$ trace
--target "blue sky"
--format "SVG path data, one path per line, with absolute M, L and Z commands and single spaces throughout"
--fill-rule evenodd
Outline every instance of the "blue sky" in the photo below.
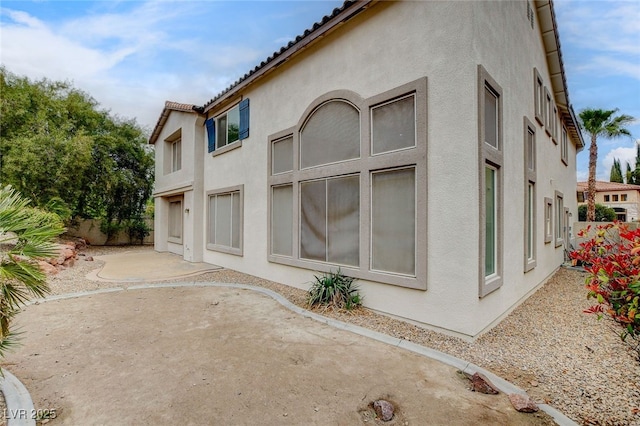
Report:
M 0 61 L 9 71 L 35 79 L 69 80 L 77 87 L 89 93 L 105 108 L 122 117 L 135 118 L 144 126 L 152 129 L 166 100 L 202 105 L 275 51 L 340 5 L 342 1 L 59 1 L 52 0 L 19 1 L 3 0 L 0 6 Z M 636 140 L 640 141 L 640 1 L 555 0 L 554 4 L 571 101 L 577 114 L 584 107 L 615 108 L 638 119 L 630 128 L 634 138 L 599 141 L 598 179 L 606 180 L 614 157 L 634 163 Z M 588 149 L 578 155 L 578 180 L 585 180 L 587 175 Z

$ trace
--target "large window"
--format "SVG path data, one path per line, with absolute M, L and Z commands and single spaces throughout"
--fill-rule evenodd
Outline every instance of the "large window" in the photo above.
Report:
M 418 244 L 417 234 L 426 233 L 426 214 L 418 215 L 418 206 L 426 207 L 426 79 L 421 79 L 367 100 L 347 91 L 332 92 L 316 100 L 303 115 L 298 125 L 270 137 L 269 183 L 270 187 L 270 261 L 323 271 L 336 270 L 338 266 L 347 274 L 355 277 L 413 288 L 426 289 L 426 240 Z
M 524 254 L 524 271 L 527 272 L 533 269 L 536 265 L 536 230 L 537 228 L 536 217 L 536 140 L 535 125 L 524 116 L 524 149 L 525 155 L 524 159 L 525 197 L 524 208 L 525 212 L 524 223 Z
M 502 89 L 480 64 L 478 70 L 478 138 L 480 157 L 479 171 L 480 193 L 480 263 L 479 295 L 482 297 L 499 288 L 502 284 L 502 235 L 503 224 L 502 215 L 503 195 L 502 170 L 503 164 L 502 137 Z
M 243 212 L 243 186 L 228 188 L 208 192 L 208 230 L 207 249 L 219 251 L 233 254 L 242 255 Z
M 168 220 L 168 241 L 174 243 L 178 244 L 182 244 L 183 219 L 182 208 L 182 197 L 177 197 L 169 199 Z

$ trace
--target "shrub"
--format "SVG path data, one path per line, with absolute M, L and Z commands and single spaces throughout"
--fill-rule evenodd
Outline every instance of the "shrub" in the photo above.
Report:
M 16 344 L 16 334 L 11 331 L 12 320 L 22 306 L 31 296 L 42 297 L 49 291 L 45 275 L 36 261 L 57 255 L 57 249 L 53 240 L 64 231 L 63 225 L 58 215 L 31 207 L 28 200 L 10 186 L 0 187 L 0 351 L 0 360 L 4 357 L 6 351 Z
M 589 275 L 586 280 L 587 294 L 588 299 L 595 299 L 598 303 L 585 310 L 585 313 L 596 314 L 600 320 L 604 313 L 608 315 L 622 327 L 621 337 L 623 341 L 630 337 L 635 341 L 635 348 L 640 354 L 640 229 L 630 231 L 626 225 L 615 223 L 597 226 L 594 233 L 589 226 L 578 233 L 579 237 L 587 238 L 571 256 L 575 263 L 581 261 Z
M 616 213 L 613 209 L 606 206 L 599 204 L 595 204 L 595 221 L 600 222 L 613 222 L 616 218 Z M 578 213 L 579 221 L 583 221 L 583 222 L 587 220 L 587 205 L 580 205 L 578 209 Z
M 349 310 L 362 304 L 362 298 L 358 292 L 358 287 L 353 283 L 356 279 L 343 275 L 339 268 L 335 273 L 331 272 L 315 276 L 308 294 L 308 302 L 309 306 L 320 305 L 332 306 L 341 309 L 345 309 Z
M 125 226 L 127 230 L 128 235 L 131 241 L 138 241 L 141 246 L 144 242 L 144 238 L 150 235 L 151 228 L 147 224 L 142 218 L 136 218 L 130 220 L 126 222 Z

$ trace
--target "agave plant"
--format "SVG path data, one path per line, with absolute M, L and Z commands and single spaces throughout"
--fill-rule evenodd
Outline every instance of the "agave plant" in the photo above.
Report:
M 15 335 L 10 332 L 11 320 L 30 297 L 42 297 L 49 291 L 45 277 L 36 260 L 52 257 L 58 253 L 53 240 L 65 230 L 57 214 L 45 212 L 29 206 L 29 202 L 10 186 L 0 187 L 0 358 L 5 356 L 6 350 L 16 344 Z
M 339 269 L 336 271 L 314 276 L 314 280 L 308 293 L 308 304 L 311 306 L 320 304 L 349 310 L 361 304 L 363 299 L 358 292 L 358 287 L 354 284 L 355 278 L 343 275 Z

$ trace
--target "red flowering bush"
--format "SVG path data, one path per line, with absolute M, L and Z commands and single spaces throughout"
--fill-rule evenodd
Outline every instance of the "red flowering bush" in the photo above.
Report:
M 617 223 L 600 225 L 593 229 L 589 226 L 578 233 L 578 237 L 586 238 L 578 250 L 572 252 L 571 256 L 574 264 L 580 262 L 588 274 L 586 285 L 589 299 L 596 299 L 597 303 L 583 312 L 595 314 L 600 318 L 606 313 L 624 328 L 620 335 L 623 340 L 630 336 L 639 343 L 635 347 L 640 353 L 640 229 L 630 231 L 627 225 Z

